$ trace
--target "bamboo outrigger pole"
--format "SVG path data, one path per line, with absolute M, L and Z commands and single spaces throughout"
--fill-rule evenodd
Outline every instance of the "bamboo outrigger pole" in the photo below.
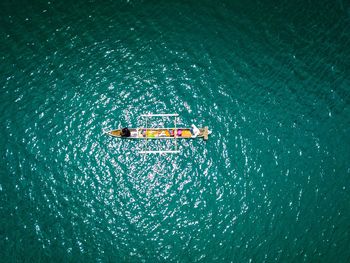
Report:
M 175 130 L 174 128 L 174 133 L 175 147 L 175 151 L 177 151 L 177 131 L 176 126 L 177 120 L 177 116 L 175 116 L 174 124 Z
M 177 117 L 180 115 L 178 114 L 144 114 L 139 116 L 144 117 L 164 117 L 162 116 L 167 117 Z
M 145 150 L 139 151 L 139 153 L 144 154 L 152 154 L 171 153 L 180 153 L 179 149 L 178 151 L 177 148 L 177 117 L 180 115 L 178 114 L 144 114 L 139 116 L 144 117 L 146 117 L 146 123 L 145 127 L 146 131 L 146 141 L 145 148 L 147 148 L 148 136 L 147 132 L 148 128 L 148 118 L 153 117 L 175 117 L 174 122 L 174 134 L 175 150 L 164 150 L 166 151 L 158 150 Z

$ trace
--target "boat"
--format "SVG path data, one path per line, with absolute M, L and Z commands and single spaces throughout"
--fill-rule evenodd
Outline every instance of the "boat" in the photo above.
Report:
M 175 144 L 175 150 L 144 150 L 138 152 L 140 153 L 180 153 L 177 149 L 177 139 L 192 139 L 201 138 L 204 140 L 208 140 L 209 136 L 212 132 L 208 129 L 208 125 L 202 128 L 197 128 L 193 123 L 191 128 L 185 127 L 177 127 L 177 122 L 178 114 L 144 114 L 140 116 L 146 118 L 146 123 L 143 127 L 133 128 L 122 128 L 105 131 L 106 134 L 114 137 L 124 139 L 149 140 L 162 140 L 166 139 L 170 140 L 174 140 Z M 153 118 L 155 117 L 174 117 L 174 126 L 169 128 L 164 127 L 148 128 L 149 118 Z

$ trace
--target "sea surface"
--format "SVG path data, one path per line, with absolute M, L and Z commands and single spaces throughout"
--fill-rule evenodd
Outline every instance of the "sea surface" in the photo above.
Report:
M 208 1 L 133 1 L 63 0 L 37 1 L 3 0 L 0 7 L 0 262 L 350 262 L 350 3 L 346 1 L 287 1 L 239 0 Z M 135 127 L 144 125 L 140 115 L 145 113 L 176 113 L 180 115 L 179 126 L 208 126 L 213 131 L 208 141 L 198 140 L 177 141 L 181 154 L 142 155 L 137 152 L 143 149 L 173 149 L 172 141 L 146 144 L 139 141 L 120 140 L 104 135 L 103 130 L 121 127 Z M 173 122 L 169 117 L 149 120 L 148 126 L 164 125 Z

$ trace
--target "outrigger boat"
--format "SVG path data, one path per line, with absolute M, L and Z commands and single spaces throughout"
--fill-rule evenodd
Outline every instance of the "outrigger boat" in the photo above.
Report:
M 177 127 L 177 120 L 178 114 L 144 114 L 140 116 L 146 118 L 146 124 L 144 127 L 136 128 L 127 128 L 110 130 L 105 132 L 107 134 L 114 137 L 126 139 L 142 139 L 146 140 L 146 146 L 147 144 L 147 140 L 164 139 L 170 139 L 174 140 L 175 144 L 175 150 L 144 150 L 138 152 L 143 154 L 152 153 L 177 153 L 181 152 L 177 148 L 177 139 L 186 139 L 203 138 L 204 140 L 208 140 L 208 136 L 211 132 L 206 125 L 204 128 L 197 128 L 193 123 L 191 128 Z M 153 117 L 174 117 L 174 127 L 168 128 L 148 128 L 148 124 L 149 118 Z

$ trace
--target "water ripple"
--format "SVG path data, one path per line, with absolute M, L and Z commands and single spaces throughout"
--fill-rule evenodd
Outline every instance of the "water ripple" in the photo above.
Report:
M 189 3 L 161 3 L 157 6 L 141 1 L 122 1 L 99 5 L 93 1 L 87 4 L 78 2 L 68 11 L 65 3 L 46 3 L 18 8 L 18 2 L 2 4 L 4 32 L 0 52 L 3 76 L 0 87 L 2 120 L 0 189 L 2 252 L 6 260 L 27 261 L 121 261 L 161 262 L 232 261 L 248 262 L 299 261 L 329 261 L 337 255 L 343 262 L 349 257 L 349 207 L 348 163 L 349 121 L 349 34 L 345 3 L 312 7 L 310 2 L 299 5 L 286 1 L 273 5 L 256 1 L 244 4 L 225 1 L 214 5 L 206 1 L 200 5 Z M 141 125 L 139 115 L 148 112 L 180 113 L 180 125 L 208 125 L 213 131 L 208 141 L 192 140 L 179 142 L 180 155 L 141 155 L 137 153 L 144 146 L 143 142 L 120 140 L 106 136 L 102 130 L 120 127 Z M 171 142 L 150 142 L 149 147 L 172 147 Z M 171 120 L 160 120 L 152 125 L 166 125 Z

